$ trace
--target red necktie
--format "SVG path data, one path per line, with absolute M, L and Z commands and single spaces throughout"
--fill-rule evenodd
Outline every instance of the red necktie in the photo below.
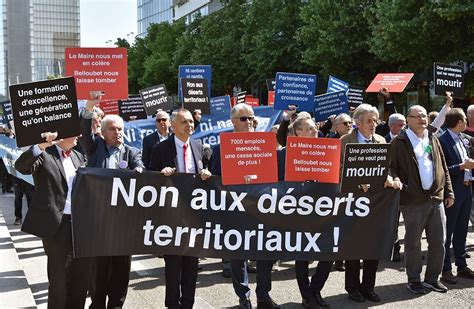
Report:
M 184 144 L 183 147 L 183 152 L 184 168 L 184 172 L 186 173 L 188 172 L 187 159 L 187 149 L 188 145 L 186 144 Z
M 72 150 L 73 149 L 70 149 L 66 151 L 63 150 L 62 153 L 63 158 L 67 158 L 70 157 Z

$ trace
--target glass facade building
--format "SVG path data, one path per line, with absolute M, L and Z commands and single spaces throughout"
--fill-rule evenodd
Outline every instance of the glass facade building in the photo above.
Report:
M 2 25 L 0 32 L 0 98 L 8 97 L 8 86 L 12 84 L 43 80 L 52 75 L 64 75 L 64 52 L 66 47 L 80 46 L 80 0 L 1 0 Z
M 185 18 L 186 23 L 190 23 L 198 14 L 204 16 L 212 13 L 222 8 L 223 7 L 219 0 L 137 0 L 137 7 L 138 31 L 138 37 L 144 37 L 147 33 L 148 27 L 153 23 L 172 22 L 181 18 Z
M 172 23 L 174 17 L 173 4 L 173 0 L 138 0 L 137 3 L 138 34 L 139 38 L 146 35 L 148 27 L 153 23 L 159 24 L 157 23 L 167 22 Z

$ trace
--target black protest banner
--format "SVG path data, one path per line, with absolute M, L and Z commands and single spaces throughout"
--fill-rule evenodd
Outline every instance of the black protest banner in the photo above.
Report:
M 208 86 L 208 79 L 199 79 L 181 78 L 181 86 L 183 98 L 183 107 L 191 111 L 192 112 L 197 109 L 201 110 L 202 114 L 210 115 L 209 91 Z
M 141 97 L 136 96 L 134 97 L 129 97 L 128 100 L 118 100 L 119 115 L 126 121 L 141 119 L 147 119 L 147 114 L 145 111 Z
M 11 124 L 13 120 L 11 102 L 7 100 L 8 101 L 5 101 L 1 102 L 0 106 L 1 106 L 3 113 L 3 117 L 4 124 L 6 124 L 8 128 L 12 129 Z
M 464 98 L 464 79 L 463 68 L 460 66 L 443 64 L 439 63 L 434 63 L 433 69 L 434 81 L 435 95 L 440 95 L 445 96 L 447 91 L 453 92 L 453 97 Z
M 247 91 L 243 91 L 236 94 L 236 104 L 245 103 L 246 101 L 246 97 Z
M 389 259 L 391 251 L 398 212 L 399 191 L 390 189 L 374 194 L 360 195 L 339 193 L 337 184 L 286 182 L 250 185 L 222 186 L 220 177 L 214 176 L 205 181 L 191 174 L 175 174 L 168 177 L 156 172 L 135 173 L 131 171 L 87 168 L 82 168 L 78 170 L 72 202 L 74 252 L 76 257 L 142 254 L 172 254 L 208 257 L 263 259 L 339 260 L 352 259 Z
M 171 97 L 168 96 L 168 93 L 164 84 L 161 84 L 156 86 L 140 90 L 139 91 L 141 97 L 146 111 L 147 115 L 151 116 L 155 115 L 158 109 L 167 110 L 171 110 L 173 107 L 173 103 Z
M 347 98 L 349 106 L 350 107 L 356 107 L 364 102 L 364 90 L 363 88 L 355 87 L 349 87 Z
M 10 95 L 12 106 L 12 110 L 18 147 L 26 146 L 44 142 L 44 138 L 40 137 L 42 132 L 58 132 L 58 139 L 66 138 L 80 135 L 80 128 L 74 77 L 63 78 L 30 83 L 18 84 L 10 86 Z
M 342 181 L 341 188 L 341 192 L 360 192 L 362 184 L 370 184 L 370 191 L 375 192 L 382 190 L 388 174 L 389 164 L 389 156 L 390 144 L 378 144 L 370 143 L 368 144 L 347 144 L 345 150 L 343 170 L 341 176 Z

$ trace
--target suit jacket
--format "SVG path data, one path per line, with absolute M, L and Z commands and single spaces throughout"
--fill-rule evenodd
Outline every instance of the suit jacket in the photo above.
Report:
M 392 139 L 391 140 L 391 136 L 389 132 L 386 136 L 385 134 L 385 138 L 384 136 L 386 142 L 389 143 L 390 143 Z
M 464 184 L 464 171 L 460 169 L 460 165 L 463 161 L 454 140 L 447 130 L 438 138 L 440 143 L 445 157 L 446 164 L 448 168 L 451 181 L 453 189 L 454 190 L 456 199 L 464 200 L 466 196 L 466 192 Z M 463 143 L 463 146 L 466 150 L 466 152 L 469 158 L 469 148 L 471 144 L 470 137 L 462 133 L 460 135 L 461 140 L 466 141 L 467 145 Z
M 170 167 L 174 168 L 177 167 L 177 162 L 176 155 L 177 155 L 175 142 L 174 135 L 171 135 L 169 138 L 155 145 L 152 150 L 150 162 L 150 166 L 149 166 L 151 170 L 160 171 L 166 167 Z M 206 167 L 203 164 L 203 148 L 202 144 L 195 140 L 190 139 L 189 142 L 191 149 L 192 154 L 197 173 L 201 173 L 201 170 Z
M 143 138 L 142 147 L 142 160 L 146 167 L 149 168 L 151 153 L 152 150 L 155 145 L 156 144 L 160 142 L 159 138 L 159 134 L 157 130 L 153 133 L 148 135 Z
M 434 181 L 432 187 L 428 190 L 422 189 L 421 179 L 418 170 L 418 163 L 411 143 L 407 135 L 406 130 L 402 130 L 398 136 L 391 142 L 391 148 L 390 153 L 391 157 L 390 170 L 394 178 L 398 177 L 404 185 L 400 198 L 400 205 L 411 204 L 416 204 L 417 202 L 424 201 L 431 199 L 441 202 L 448 197 L 454 198 L 454 194 L 452 189 L 451 180 L 440 143 L 437 137 L 431 131 L 429 134 L 430 145 L 432 146 L 432 151 L 431 155 L 433 164 L 433 171 Z
M 81 117 L 81 130 L 82 136 L 78 139 L 87 156 L 87 167 L 107 168 L 110 155 L 104 139 L 99 136 L 92 134 L 91 127 L 91 119 L 85 119 Z M 132 170 L 138 167 L 144 168 L 141 155 L 141 151 L 134 147 L 123 144 L 120 154 L 120 161 L 127 161 L 127 168 Z
M 24 174 L 32 174 L 35 185 L 35 191 L 29 208 L 22 226 L 22 231 L 35 235 L 42 238 L 50 238 L 55 235 L 60 225 L 67 196 L 68 190 L 67 182 L 63 165 L 60 156 L 56 146 L 46 148 L 37 158 L 33 154 L 32 147 L 28 150 L 21 154 L 15 163 L 15 169 Z M 72 150 L 70 157 L 76 169 L 83 165 L 85 161 L 84 156 L 75 150 Z

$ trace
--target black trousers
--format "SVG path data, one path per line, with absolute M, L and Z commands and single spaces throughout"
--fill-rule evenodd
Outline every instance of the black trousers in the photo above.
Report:
M 329 276 L 329 275 L 333 261 L 319 261 L 316 270 L 314 274 L 311 278 L 311 283 L 308 278 L 309 276 L 309 261 L 298 261 L 298 259 L 295 263 L 295 267 L 296 277 L 299 289 L 301 295 L 303 299 L 308 299 L 315 293 L 320 293 Z
M 44 249 L 47 256 L 47 271 L 49 284 L 48 291 L 48 309 L 56 308 L 61 309 L 68 308 L 84 308 L 87 292 L 88 271 L 90 263 L 90 258 L 82 258 L 72 259 L 72 242 L 71 223 L 70 219 L 63 218 L 59 228 L 54 237 L 43 240 Z
M 103 256 L 95 258 L 95 290 L 91 291 L 92 302 L 90 308 L 94 309 L 113 308 L 121 308 L 125 301 L 127 293 L 131 266 L 131 256 Z M 108 297 L 107 306 L 106 303 L 106 298 Z
M 361 292 L 373 290 L 375 286 L 376 274 L 379 261 L 377 260 L 363 260 L 363 268 L 362 283 L 360 280 L 360 260 L 345 260 L 345 288 L 348 293 L 351 293 L 357 291 L 361 291 Z
M 165 265 L 165 280 L 166 284 L 165 305 L 166 307 L 187 309 L 193 307 L 194 301 L 197 277 L 198 257 L 171 255 L 164 255 Z
M 34 186 L 33 186 L 27 182 L 19 178 L 15 177 L 14 178 L 14 193 L 15 197 L 14 199 L 15 213 L 15 217 L 18 218 L 22 218 L 22 217 L 23 194 L 24 196 L 25 194 L 27 201 L 28 208 L 31 202 L 34 190 Z

